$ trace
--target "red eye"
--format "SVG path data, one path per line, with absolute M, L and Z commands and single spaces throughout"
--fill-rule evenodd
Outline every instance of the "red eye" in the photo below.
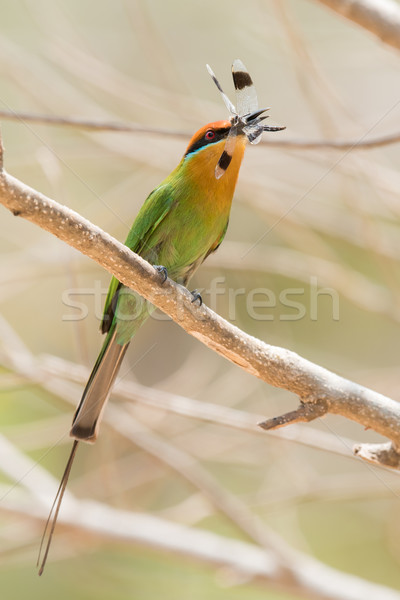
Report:
M 205 139 L 207 140 L 211 140 L 215 138 L 215 132 L 212 130 L 208 130 L 205 135 Z

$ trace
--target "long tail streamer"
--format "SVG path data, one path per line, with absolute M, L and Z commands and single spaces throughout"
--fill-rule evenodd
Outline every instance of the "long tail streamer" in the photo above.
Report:
M 72 466 L 76 453 L 79 442 L 78 440 L 74 440 L 71 452 L 65 469 L 56 495 L 49 514 L 42 537 L 38 555 L 37 564 L 39 576 L 42 575 L 47 559 L 59 512 L 70 474 Z M 42 559 L 41 557 L 46 537 L 48 531 L 48 537 L 44 553 Z

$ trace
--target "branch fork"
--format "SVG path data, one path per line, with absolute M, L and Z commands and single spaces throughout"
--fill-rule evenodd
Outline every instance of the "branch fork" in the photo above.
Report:
M 268 419 L 258 424 L 263 430 L 274 430 L 284 426 L 299 422 L 309 422 L 325 415 L 329 412 L 329 407 L 325 400 L 318 400 L 313 402 L 307 401 L 302 401 L 296 410 L 285 413 L 282 415 Z

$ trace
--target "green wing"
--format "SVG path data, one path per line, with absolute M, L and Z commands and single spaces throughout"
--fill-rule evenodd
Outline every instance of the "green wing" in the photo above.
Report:
M 154 233 L 171 210 L 173 203 L 173 196 L 171 186 L 165 184 L 155 189 L 148 197 L 141 208 L 126 239 L 125 244 L 134 252 L 141 255 L 151 251 L 152 245 L 151 240 Z M 111 326 L 118 296 L 119 289 L 122 285 L 116 277 L 112 277 L 109 288 L 104 308 L 103 318 L 101 326 L 102 333 L 108 332 Z
M 224 239 L 225 236 L 228 228 L 229 223 L 229 219 L 228 219 L 221 235 L 210 248 L 204 258 L 203 261 L 204 262 L 208 256 L 216 251 L 219 247 Z

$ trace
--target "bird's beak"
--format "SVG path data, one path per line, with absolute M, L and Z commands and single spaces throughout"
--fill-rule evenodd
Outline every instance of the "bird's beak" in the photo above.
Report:
M 269 117 L 269 115 L 262 114 L 269 110 L 269 106 L 268 108 L 263 108 L 248 114 L 242 117 L 242 122 L 246 125 L 252 125 L 257 124 Z M 280 131 L 287 128 L 283 126 L 268 126 L 262 125 L 264 126 L 260 126 L 260 130 L 265 131 L 271 131 L 269 132 Z
M 259 118 L 262 114 L 271 109 L 268 107 L 266 108 L 260 109 L 258 110 L 243 116 L 242 119 L 246 124 L 248 124 L 256 120 L 260 121 L 265 119 L 266 117 L 267 119 L 267 115 L 262 116 L 264 117 Z

